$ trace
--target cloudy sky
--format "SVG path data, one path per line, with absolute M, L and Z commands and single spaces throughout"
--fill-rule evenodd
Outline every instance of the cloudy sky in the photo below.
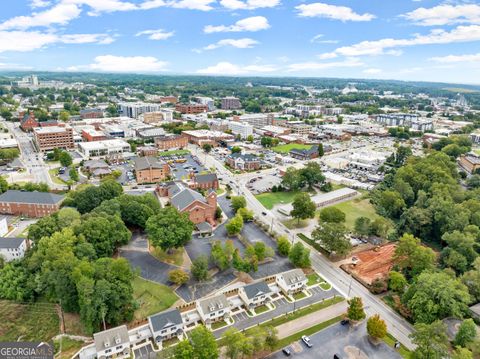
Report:
M 0 70 L 31 70 L 122 72 L 180 74 L 347 77 L 458 82 L 480 84 L 480 4 L 472 1 L 398 0 L 326 0 L 321 2 L 294 0 L 4 0 L 0 2 Z

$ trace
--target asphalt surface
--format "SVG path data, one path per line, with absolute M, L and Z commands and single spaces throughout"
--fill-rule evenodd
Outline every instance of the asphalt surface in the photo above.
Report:
M 309 337 L 313 347 L 309 348 L 300 340 L 288 346 L 293 355 L 289 357 L 301 359 L 322 359 L 333 358 L 334 354 L 339 354 L 342 359 L 350 358 L 348 352 L 354 355 L 358 353 L 359 350 L 365 354 L 368 359 L 400 359 L 401 357 L 394 349 L 388 346 L 383 342 L 378 345 L 374 345 L 369 342 L 366 330 L 365 322 L 355 328 L 348 326 L 343 326 L 339 323 L 331 326 Z M 268 357 L 271 359 L 278 359 L 287 357 L 280 351 Z
M 192 155 L 185 155 L 186 160 L 188 160 L 184 163 L 175 163 L 175 167 L 171 167 L 172 173 L 176 180 L 181 180 L 183 176 L 185 179 L 191 171 L 192 170 L 185 170 L 183 166 L 188 165 L 193 168 L 194 171 L 199 171 L 196 173 L 199 173 L 206 170 L 201 164 L 196 162 L 193 157 Z

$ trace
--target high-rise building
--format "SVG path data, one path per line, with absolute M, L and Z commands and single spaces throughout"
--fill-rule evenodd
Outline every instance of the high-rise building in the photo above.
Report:
M 235 97 L 225 97 L 221 99 L 221 108 L 224 110 L 236 110 L 241 108 L 241 103 L 239 99 Z
M 136 103 L 120 103 L 119 105 L 120 113 L 125 116 L 132 118 L 136 118 L 140 115 L 147 112 L 151 112 L 160 111 L 162 107 L 160 104 L 138 102 Z
M 39 151 L 47 151 L 52 150 L 57 148 L 66 149 L 73 149 L 75 145 L 73 134 L 73 129 L 69 126 L 50 126 L 46 127 L 37 128 L 33 129 L 34 141 L 36 146 Z
M 228 129 L 231 130 L 234 135 L 239 135 L 242 139 L 246 139 L 248 136 L 253 135 L 253 126 L 245 122 L 231 121 L 229 121 L 228 125 Z

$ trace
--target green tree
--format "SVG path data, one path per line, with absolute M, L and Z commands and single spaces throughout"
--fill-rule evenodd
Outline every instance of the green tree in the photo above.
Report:
M 168 275 L 169 281 L 177 285 L 181 285 L 189 281 L 189 277 L 188 273 L 181 269 L 174 269 L 170 271 L 169 271 Z
M 321 184 L 325 181 L 325 177 L 322 172 L 320 165 L 316 162 L 308 162 L 305 166 L 299 170 L 301 178 L 302 178 L 304 183 L 311 189 L 315 185 Z
M 231 149 L 231 153 L 233 154 L 237 153 L 241 153 L 241 148 L 238 146 L 233 146 Z
M 67 151 L 63 151 L 59 154 L 59 158 L 58 158 L 61 165 L 65 167 L 69 167 L 72 163 L 73 161 L 71 156 Z
M 340 223 L 332 223 L 326 222 L 317 227 L 312 233 L 312 239 L 315 241 L 320 243 L 322 247 L 326 249 L 329 252 L 334 252 L 338 255 L 343 256 L 349 253 L 351 249 L 351 244 L 349 240 L 346 236 L 346 229 L 344 225 Z
M 394 271 L 389 272 L 389 278 L 388 287 L 395 292 L 399 293 L 403 293 L 408 283 L 406 279 L 402 273 Z
M 176 345 L 174 349 L 174 358 L 177 359 L 190 359 L 194 357 L 194 350 L 192 345 L 189 340 L 183 340 Z
M 344 223 L 346 218 L 346 216 L 344 212 L 335 207 L 326 207 L 320 211 L 319 220 L 321 224 L 323 222 L 328 223 Z
M 309 249 L 304 247 L 302 243 L 298 242 L 296 243 L 295 243 L 291 249 L 289 254 L 289 258 L 292 264 L 296 267 L 304 268 L 308 268 L 311 266 L 310 259 L 310 251 Z
M 217 359 L 219 355 L 218 350 L 217 343 L 212 333 L 204 326 L 198 326 L 189 333 L 190 341 L 192 345 L 193 349 L 194 356 L 191 358 L 198 359 Z
M 291 191 L 294 191 L 299 189 L 304 186 L 303 181 L 303 179 L 298 170 L 293 167 L 288 167 L 285 173 L 282 177 L 282 181 L 281 183 L 283 187 Z
M 446 332 L 446 326 L 440 321 L 436 321 L 430 324 L 419 323 L 415 324 L 415 331 L 410 336 L 413 343 L 417 346 L 412 354 L 412 358 L 416 359 L 435 358 L 442 359 L 440 358 L 445 358 L 448 352 L 448 338 Z
M 274 253 L 273 249 L 272 248 L 265 245 L 265 243 L 261 242 L 256 242 L 253 246 L 255 253 L 257 257 L 258 261 L 262 261 L 266 258 L 269 257 L 273 257 Z
M 254 215 L 253 211 L 246 209 L 248 208 L 243 207 L 238 210 L 237 213 L 238 214 L 242 217 L 244 222 L 248 222 L 253 220 L 254 216 Z
M 207 280 L 209 276 L 208 269 L 208 261 L 207 257 L 203 256 L 199 256 L 194 260 L 192 261 L 191 272 L 192 275 L 194 279 L 198 281 L 202 281 Z
M 477 328 L 475 322 L 471 319 L 466 319 L 461 323 L 457 333 L 454 340 L 454 344 L 458 346 L 465 347 L 469 344 L 473 342 L 477 335 Z
M 319 157 L 323 157 L 324 155 L 324 148 L 322 143 L 321 142 L 318 146 L 318 153 Z
M 252 135 L 248 135 L 246 139 L 248 141 L 246 142 L 252 143 L 254 140 L 254 136 Z
M 380 318 L 381 317 L 377 314 L 374 315 L 368 318 L 367 323 L 367 332 L 370 336 L 371 337 L 375 339 L 379 339 L 384 338 L 387 334 L 387 326 L 384 320 Z
M 350 320 L 355 321 L 359 321 L 365 319 L 366 315 L 363 308 L 363 303 L 361 298 L 359 297 L 354 297 L 348 301 L 349 306 L 347 310 L 347 316 Z
M 416 276 L 426 270 L 431 270 L 435 268 L 436 257 L 434 252 L 429 248 L 422 246 L 420 240 L 409 234 L 405 234 L 400 238 L 394 254 L 393 259 L 395 263 L 401 270 L 406 272 L 408 276 Z
M 79 175 L 76 168 L 71 168 L 69 171 L 69 176 L 72 181 L 77 182 L 78 182 L 79 178 Z
M 453 352 L 451 358 L 452 359 L 473 359 L 473 353 L 469 349 L 460 347 L 457 347 Z
M 316 207 L 315 203 L 311 200 L 309 194 L 304 192 L 299 192 L 294 198 L 292 205 L 293 208 L 290 213 L 292 217 L 297 219 L 299 224 L 301 219 L 314 218 L 315 214 Z
M 238 235 L 241 231 L 243 227 L 243 218 L 238 213 L 236 216 L 230 219 L 230 220 L 225 226 L 226 231 L 229 236 L 236 235 Z
M 234 212 L 237 212 L 239 209 L 247 207 L 246 206 L 246 201 L 245 197 L 241 196 L 233 196 L 231 199 L 231 206 Z
M 276 328 L 272 326 L 267 326 L 266 329 L 265 346 L 270 350 L 274 350 L 275 346 L 276 347 L 279 340 L 278 337 L 278 332 Z
M 370 230 L 370 226 L 371 220 L 367 217 L 359 217 L 355 219 L 354 227 L 355 233 L 356 233 L 361 236 L 365 236 L 369 235 Z
M 10 300 L 21 302 L 29 302 L 34 299 L 35 291 L 35 280 L 23 261 L 13 261 L 3 265 L 0 269 L 0 298 Z
M 231 359 L 241 358 L 243 355 L 244 348 L 248 340 L 244 334 L 240 332 L 235 328 L 233 327 L 226 330 L 224 334 L 224 337 L 226 345 L 226 356 Z
M 284 256 L 288 256 L 290 252 L 291 246 L 290 242 L 286 236 L 282 236 L 278 238 L 277 243 L 277 249 L 280 255 Z
M 381 214 L 383 214 L 391 218 L 399 218 L 406 206 L 405 201 L 397 191 L 388 190 L 383 192 L 378 200 L 378 208 Z
M 6 192 L 8 189 L 8 183 L 4 177 L 2 176 L 0 176 L 0 194 Z
M 233 253 L 233 250 L 229 249 L 226 244 L 225 248 L 222 246 L 220 241 L 215 241 L 212 246 L 211 253 L 212 261 L 221 271 L 225 270 L 230 267 Z M 231 241 L 229 242 L 233 245 Z
M 210 153 L 213 148 L 214 147 L 210 144 L 208 143 L 206 143 L 202 145 L 202 148 L 206 153 Z
M 159 210 L 159 213 L 149 218 L 146 223 L 146 231 L 148 235 L 148 238 L 155 247 L 160 247 L 162 250 L 167 251 L 173 248 L 178 248 L 183 246 L 191 239 L 194 227 L 193 223 L 191 222 L 187 213 L 180 213 L 176 208 L 169 206 Z

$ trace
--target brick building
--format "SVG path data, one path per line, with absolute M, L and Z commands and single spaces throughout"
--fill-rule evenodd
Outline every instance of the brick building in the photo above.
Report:
M 107 139 L 106 135 L 101 131 L 90 128 L 84 128 L 86 129 L 82 129 L 82 133 L 81 135 L 84 140 L 88 142 L 97 141 L 102 141 Z
M 135 161 L 135 170 L 136 180 L 138 184 L 151 183 L 157 183 L 164 180 L 169 176 L 170 172 L 170 168 L 166 162 L 160 161 L 154 157 L 138 157 Z
M 196 114 L 203 113 L 208 111 L 208 106 L 204 104 L 197 104 L 199 103 L 193 104 L 181 104 L 181 103 L 176 105 L 175 110 L 183 114 Z
M 239 99 L 235 97 L 225 97 L 221 99 L 221 109 L 226 110 L 236 110 L 241 108 L 241 103 Z
M 211 189 L 215 190 L 219 188 L 219 185 L 217 175 L 214 173 L 207 173 L 205 174 L 197 174 L 199 175 L 194 174 L 191 178 L 191 182 L 189 183 L 189 187 L 193 189 L 200 189 L 207 190 Z
M 458 163 L 463 169 L 469 173 L 473 173 L 480 168 L 480 157 L 472 153 L 468 153 L 468 154 L 460 156 L 459 160 L 458 158 Z
M 47 216 L 59 210 L 61 204 L 64 198 L 63 195 L 54 194 L 46 192 L 31 192 L 15 190 L 9 190 L 0 195 L 0 214 L 17 215 L 22 215 L 28 217 L 35 217 L 35 218 Z
M 22 114 L 20 118 L 20 128 L 24 131 L 28 132 L 39 126 L 39 122 L 37 121 L 33 112 L 27 112 L 29 113 Z
M 155 138 L 155 143 L 158 148 L 158 149 L 162 150 L 179 149 L 186 147 L 188 143 L 188 137 L 183 135 L 163 135 L 165 136 L 160 136 Z
M 225 163 L 232 168 L 243 171 L 249 171 L 258 170 L 261 168 L 261 164 L 260 160 L 257 156 L 250 154 L 246 154 L 234 153 L 229 155 L 225 159 Z
M 84 109 L 80 110 L 80 118 L 83 119 L 102 118 L 104 117 L 104 113 L 103 110 L 96 108 L 86 108 L 88 109 Z
M 156 147 L 148 146 L 142 146 L 137 148 L 137 153 L 141 156 L 155 156 L 158 154 L 158 150 Z
M 36 147 L 39 151 L 47 151 L 52 150 L 56 148 L 67 149 L 73 149 L 75 145 L 73 134 L 73 129 L 68 126 L 63 127 L 57 126 L 50 126 L 48 127 L 36 128 L 35 127 L 33 131 L 34 135 L 34 140 Z

